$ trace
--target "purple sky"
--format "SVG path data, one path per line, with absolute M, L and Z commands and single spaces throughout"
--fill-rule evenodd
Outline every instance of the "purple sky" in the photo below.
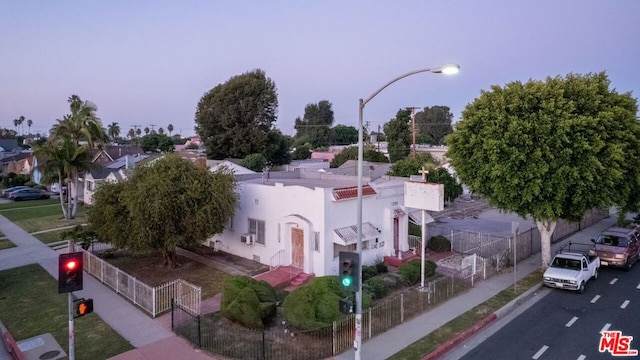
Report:
M 118 121 L 124 134 L 133 125 L 165 127 L 170 123 L 185 136 L 194 134 L 194 113 L 201 95 L 234 76 L 259 67 L 277 84 L 279 103 L 277 126 L 286 134 L 292 134 L 295 117 L 303 115 L 305 105 L 325 99 L 333 103 L 336 124 L 357 125 L 358 98 L 365 98 L 394 77 L 410 71 L 454 62 L 461 65 L 461 72 L 454 76 L 421 73 L 397 82 L 366 105 L 364 117 L 373 131 L 393 117 L 400 107 L 449 105 L 457 121 L 463 108 L 484 90 L 515 80 L 542 79 L 547 76 L 606 71 L 618 92 L 632 91 L 637 99 L 640 93 L 640 1 L 634 0 L 443 1 L 410 0 L 396 1 L 238 1 L 232 0 L 174 1 L 83 1 L 67 2 L 22 0 L 0 2 L 0 127 L 13 128 L 12 120 L 22 115 L 34 121 L 32 132 L 47 132 L 56 119 L 69 112 L 66 100 L 72 93 L 97 104 L 104 125 Z

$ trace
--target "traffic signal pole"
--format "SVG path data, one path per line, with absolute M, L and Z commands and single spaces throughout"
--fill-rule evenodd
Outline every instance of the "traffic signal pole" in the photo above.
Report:
M 68 292 L 68 312 L 69 334 L 69 352 L 68 356 L 69 360 L 75 360 L 74 351 L 74 336 L 75 338 L 74 329 L 74 320 L 73 297 L 72 292 Z

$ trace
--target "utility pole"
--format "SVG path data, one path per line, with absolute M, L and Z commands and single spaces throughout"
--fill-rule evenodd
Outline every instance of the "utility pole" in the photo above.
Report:
M 156 126 L 155 124 L 151 124 L 149 125 L 151 128 L 151 133 L 154 133 L 155 131 L 154 127 Z
M 416 156 L 416 133 L 415 114 L 415 110 L 421 108 L 417 107 L 409 107 L 406 109 L 411 109 L 412 111 L 411 119 L 412 121 L 412 155 L 414 159 Z
M 381 135 L 380 130 L 381 130 L 380 127 L 381 127 L 379 123 L 378 125 L 377 137 L 377 150 L 379 153 L 380 149 L 380 133 Z

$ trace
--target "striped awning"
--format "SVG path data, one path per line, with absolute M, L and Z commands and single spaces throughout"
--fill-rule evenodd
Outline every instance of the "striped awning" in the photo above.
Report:
M 358 239 L 357 225 L 354 225 L 336 229 L 334 231 L 333 242 L 336 244 L 343 245 L 343 246 L 356 244 Z M 371 223 L 367 222 L 362 224 L 363 241 L 371 240 L 376 238 L 380 236 L 380 231 L 374 226 Z

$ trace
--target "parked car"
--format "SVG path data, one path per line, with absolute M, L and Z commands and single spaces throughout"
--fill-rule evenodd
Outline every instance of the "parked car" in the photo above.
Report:
M 601 265 L 606 266 L 612 266 L 621 267 L 628 271 L 640 257 L 640 234 L 637 229 L 613 227 L 603 231 L 596 239 L 592 239 L 594 246 L 593 252 L 599 256 L 601 260 Z
M 2 190 L 2 197 L 8 197 L 8 194 L 19 189 L 29 188 L 29 186 L 15 186 L 13 187 L 7 188 Z
M 30 188 L 24 188 L 13 191 L 8 194 L 8 198 L 17 201 L 25 200 L 48 199 L 51 197 L 47 192 L 38 189 Z

